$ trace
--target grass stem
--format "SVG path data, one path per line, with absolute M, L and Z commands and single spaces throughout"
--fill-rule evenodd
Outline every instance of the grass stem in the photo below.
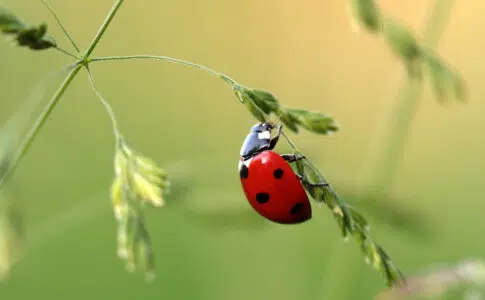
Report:
M 375 162 L 370 164 L 369 170 L 373 170 L 370 178 L 370 182 L 373 187 L 381 191 L 389 189 L 393 182 L 398 164 L 403 153 L 411 125 L 413 119 L 420 107 L 422 95 L 421 83 L 416 80 L 403 79 L 401 84 L 391 110 L 387 125 L 383 127 L 385 131 L 382 136 L 377 146 L 378 151 L 376 157 Z M 423 44 L 427 49 L 431 49 L 435 48 L 444 29 L 447 23 L 455 1 L 453 0 L 435 0 L 432 7 L 430 16 L 423 34 Z
M 95 83 L 92 73 L 89 67 L 87 67 L 88 77 L 88 78 L 93 90 L 100 101 L 105 108 L 109 116 L 112 123 L 113 131 L 117 145 L 120 140 L 121 135 L 119 129 L 117 119 L 113 110 L 111 106 L 107 100 L 104 97 L 96 86 Z
M 94 50 L 98 44 L 108 27 L 111 22 L 124 1 L 125 0 L 118 0 L 112 8 L 104 22 L 99 29 L 97 33 L 85 52 L 84 53 L 83 57 L 86 62 L 87 60 Z
M 89 63 L 94 62 L 104 62 L 109 61 L 128 60 L 146 59 L 157 60 L 162 60 L 191 67 L 197 68 L 216 76 L 222 79 L 228 83 L 233 86 L 239 86 L 239 84 L 233 79 L 226 75 L 213 70 L 205 66 L 191 62 L 183 60 L 165 56 L 147 55 L 133 55 L 129 56 L 114 56 L 94 58 L 88 60 Z
M 8 178 L 16 168 L 18 164 L 25 154 L 27 153 L 35 139 L 38 135 L 41 129 L 48 119 L 56 106 L 68 87 L 79 71 L 82 67 L 82 65 L 78 64 L 71 70 L 59 88 L 33 125 L 22 142 L 17 152 L 13 158 L 11 163 L 6 171 L 0 179 L 0 188 L 5 183 Z

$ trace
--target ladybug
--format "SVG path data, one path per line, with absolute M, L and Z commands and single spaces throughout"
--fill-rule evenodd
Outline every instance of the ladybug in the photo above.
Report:
M 273 151 L 278 141 L 282 128 L 281 124 L 278 127 L 278 131 L 275 137 L 271 138 L 271 132 L 275 127 L 269 123 L 260 123 L 253 126 L 242 145 L 240 152 L 240 159 L 238 169 L 243 190 L 251 206 L 262 216 L 271 221 L 282 224 L 299 224 L 311 219 L 312 215 L 311 205 L 302 183 L 309 184 L 301 175 L 296 175 L 289 163 L 305 158 L 302 156 L 298 156 L 294 154 L 285 154 L 281 155 Z

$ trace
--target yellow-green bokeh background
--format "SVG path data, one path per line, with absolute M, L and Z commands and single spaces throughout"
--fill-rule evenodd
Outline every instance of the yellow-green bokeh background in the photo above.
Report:
M 254 121 L 224 83 L 198 70 L 162 62 L 134 61 L 99 64 L 92 67 L 98 86 L 114 108 L 125 136 L 135 148 L 155 159 L 174 175 L 175 192 L 164 209 L 147 213 L 156 255 L 158 274 L 155 284 L 146 285 L 141 276 L 126 273 L 115 252 L 115 227 L 108 196 L 112 173 L 113 140 L 109 120 L 90 88 L 84 71 L 77 77 L 13 177 L 27 203 L 27 252 L 23 261 L 14 268 L 10 281 L 0 284 L 0 299 L 12 300 L 29 299 L 281 299 L 370 299 L 385 286 L 378 273 L 365 263 L 354 242 L 343 243 L 329 211 L 315 206 L 313 221 L 297 226 L 283 226 L 265 222 L 251 211 L 243 195 L 236 170 L 240 144 Z M 403 69 L 381 38 L 355 32 L 349 19 L 347 2 L 333 0 L 161 1 L 126 1 L 94 55 L 160 54 L 190 60 L 226 73 L 245 85 L 271 90 L 284 104 L 326 112 L 336 119 L 342 130 L 329 138 L 305 133 L 293 137 L 296 144 L 323 170 L 331 182 L 353 186 L 366 182 L 363 169 L 370 150 L 387 118 Z M 426 84 L 422 104 L 416 113 L 392 189 L 405 207 L 411 207 L 429 216 L 430 235 L 425 237 L 392 228 L 378 217 L 371 217 L 373 235 L 406 273 L 414 273 L 437 263 L 452 263 L 468 257 L 484 257 L 483 222 L 485 175 L 485 113 L 483 77 L 485 73 L 483 27 L 484 2 L 467 0 L 457 2 L 437 50 L 466 77 L 470 103 L 439 105 Z M 1 121 L 6 121 L 19 108 L 41 77 L 55 72 L 70 60 L 54 51 L 36 53 L 13 47 L 6 42 L 0 43 Z M 114 1 L 71 1 L 53 0 L 49 1 L 80 45 L 88 44 Z M 385 11 L 420 32 L 434 1 L 381 1 Z M 28 21 L 37 22 L 47 20 L 60 45 L 69 47 L 40 1 L 6 0 L 2 2 Z M 50 96 L 58 81 L 49 89 Z

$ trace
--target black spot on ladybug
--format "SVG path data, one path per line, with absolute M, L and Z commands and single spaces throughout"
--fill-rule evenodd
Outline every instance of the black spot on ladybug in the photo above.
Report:
M 292 208 L 290 212 L 292 214 L 296 214 L 298 213 L 303 209 L 304 205 L 303 203 L 299 203 L 295 204 Z
M 267 193 L 257 193 L 256 196 L 256 201 L 261 204 L 263 204 L 269 201 L 270 197 L 271 196 Z
M 239 173 L 240 173 L 240 178 L 243 179 L 247 179 L 249 174 L 248 173 L 249 171 L 247 167 L 245 166 L 247 165 L 242 164 L 242 168 L 241 166 Z
M 284 173 L 284 171 L 280 168 L 276 169 L 275 169 L 273 173 L 273 176 L 277 179 L 281 179 Z

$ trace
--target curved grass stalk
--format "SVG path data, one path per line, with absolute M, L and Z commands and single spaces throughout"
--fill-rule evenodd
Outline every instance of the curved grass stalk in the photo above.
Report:
M 324 176 L 311 161 L 306 158 L 304 158 L 305 166 L 299 171 L 313 178 L 313 183 L 323 183 L 328 185 L 321 188 L 321 194 L 317 191 L 310 189 L 306 186 L 307 190 L 317 202 L 324 202 L 332 212 L 341 230 L 343 238 L 347 239 L 349 234 L 352 235 L 360 246 L 361 250 L 365 257 L 365 260 L 379 270 L 385 279 L 388 286 L 392 286 L 405 280 L 404 274 L 394 264 L 390 257 L 384 249 L 371 238 L 370 233 L 370 228 L 367 222 L 363 216 L 349 204 L 344 201 L 332 187 Z M 295 154 L 304 155 L 283 131 L 282 135 Z M 311 170 L 304 170 L 306 166 Z
M 113 129 L 113 133 L 115 137 L 116 142 L 116 146 L 118 149 L 118 143 L 120 142 L 121 136 L 120 131 L 118 125 L 117 119 L 113 110 L 111 106 L 98 89 L 95 84 L 93 76 L 91 71 L 89 67 L 85 67 L 88 73 L 88 78 L 93 90 L 100 101 L 105 108 L 108 115 L 111 121 Z
M 187 61 L 166 56 L 148 55 L 131 55 L 129 56 L 118 56 L 98 57 L 89 59 L 87 63 L 98 62 L 103 62 L 125 60 L 136 60 L 143 59 L 156 60 L 160 60 L 183 65 L 200 69 L 204 71 L 222 79 L 228 83 L 232 86 L 240 86 L 235 80 L 224 74 L 213 70 L 205 66 L 191 62 Z

